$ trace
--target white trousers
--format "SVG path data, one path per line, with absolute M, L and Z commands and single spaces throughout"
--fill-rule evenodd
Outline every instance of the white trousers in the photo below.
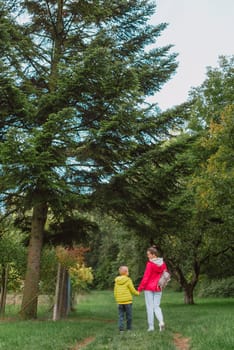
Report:
M 147 314 L 148 325 L 150 329 L 154 329 L 154 313 L 159 323 L 159 325 L 163 325 L 164 324 L 162 311 L 160 305 L 161 298 L 162 294 L 162 292 L 156 292 L 148 291 L 144 291 Z

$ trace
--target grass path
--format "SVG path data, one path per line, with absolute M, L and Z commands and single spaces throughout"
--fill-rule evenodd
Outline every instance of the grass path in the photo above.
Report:
M 183 304 L 183 297 L 181 293 L 174 293 L 166 291 L 163 296 L 162 307 L 166 324 L 166 331 L 162 333 L 156 331 L 152 333 L 147 333 L 146 315 L 143 295 L 134 298 L 133 311 L 133 324 L 134 328 L 131 334 L 126 333 L 121 337 L 117 331 L 117 315 L 116 306 L 113 301 L 111 292 L 103 292 L 88 296 L 85 304 L 81 305 L 77 312 L 77 317 L 87 315 L 87 305 L 89 305 L 89 314 L 90 320 L 98 314 L 102 319 L 109 319 L 109 324 L 104 325 L 104 333 L 96 335 L 94 342 L 85 348 L 86 350 L 94 349 L 101 350 L 108 349 L 112 350 L 119 349 L 124 350 L 143 349 L 168 350 L 172 349 L 185 350 L 191 349 L 196 350 L 234 350 L 234 324 L 233 320 L 234 304 L 234 299 L 198 299 L 196 305 L 187 306 Z M 113 323 L 110 322 L 111 317 L 113 318 Z
M 166 291 L 163 296 L 162 306 L 167 329 L 163 332 L 156 331 L 148 333 L 147 328 L 146 315 L 143 295 L 134 298 L 133 311 L 133 330 L 120 335 L 117 326 L 117 308 L 111 291 L 92 292 L 82 299 L 78 306 L 76 311 L 71 314 L 68 319 L 55 322 L 48 320 L 24 321 L 10 320 L 8 315 L 7 321 L 0 321 L 0 350 L 121 350 L 227 350 L 234 350 L 234 325 L 233 321 L 234 299 L 197 299 L 197 305 L 191 306 L 184 305 L 182 294 Z

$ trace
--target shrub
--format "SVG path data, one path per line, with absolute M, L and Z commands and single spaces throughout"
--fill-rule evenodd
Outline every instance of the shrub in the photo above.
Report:
M 86 291 L 88 290 L 88 285 L 90 285 L 93 281 L 92 267 L 87 267 L 83 264 L 81 265 L 77 263 L 77 264 L 69 269 L 69 272 L 71 279 L 73 289 L 75 292 Z
M 201 283 L 198 289 L 198 296 L 201 297 L 234 297 L 234 276 L 230 277 L 217 280 L 213 280 L 209 281 L 208 280 L 201 282 Z

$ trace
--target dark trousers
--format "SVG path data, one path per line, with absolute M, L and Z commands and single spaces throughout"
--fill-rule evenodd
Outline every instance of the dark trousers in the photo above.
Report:
M 119 304 L 118 305 L 119 323 L 118 322 L 119 328 L 119 330 L 122 331 L 124 330 L 124 323 L 125 315 L 126 313 L 127 329 L 127 330 L 131 330 L 132 326 L 132 304 Z

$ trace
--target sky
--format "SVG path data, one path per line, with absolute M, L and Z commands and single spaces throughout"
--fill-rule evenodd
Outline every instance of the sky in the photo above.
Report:
M 207 67 L 218 67 L 218 57 L 222 55 L 229 56 L 234 55 L 234 44 L 233 40 L 234 32 L 234 0 L 156 0 L 157 6 L 155 15 L 152 18 L 152 24 L 158 24 L 164 22 L 168 23 L 168 27 L 163 31 L 157 41 L 157 45 L 162 46 L 171 44 L 175 46 L 170 50 L 179 54 L 177 58 L 179 65 L 176 73 L 169 82 L 165 84 L 161 91 L 154 96 L 150 98 L 150 102 L 157 102 L 162 110 L 175 106 L 186 101 L 188 97 L 188 93 L 191 88 L 201 85 L 206 77 Z

